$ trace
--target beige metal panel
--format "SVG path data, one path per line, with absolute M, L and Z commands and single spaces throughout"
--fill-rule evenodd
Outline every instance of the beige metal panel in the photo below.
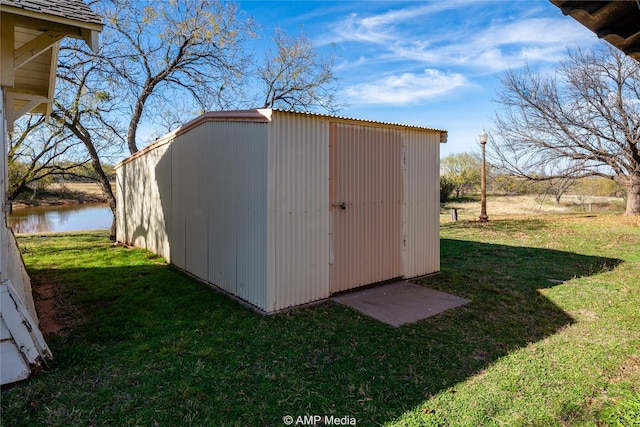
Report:
M 440 267 L 439 204 L 439 156 L 440 132 L 434 131 L 422 131 L 408 130 L 403 133 L 405 171 L 405 189 L 403 238 L 405 245 L 403 252 L 404 276 L 409 277 L 414 277 L 439 271 Z
M 268 125 L 264 123 L 236 123 L 228 123 L 228 128 L 232 136 L 231 141 L 235 140 L 234 149 L 234 183 L 233 201 L 237 254 L 236 295 L 262 309 L 266 309 L 266 290 L 267 236 L 267 206 L 266 202 L 267 186 L 267 173 Z
M 170 158 L 171 162 L 171 180 L 172 192 L 171 215 L 171 225 L 170 242 L 171 262 L 179 268 L 186 269 L 186 265 L 185 220 L 185 208 L 186 198 L 184 189 L 187 184 L 185 177 L 185 171 L 187 166 L 185 162 L 185 141 L 177 137 L 171 144 Z
M 271 109 L 256 109 L 254 110 L 232 110 L 207 112 L 188 122 L 171 132 L 159 138 L 153 143 L 147 146 L 115 165 L 116 168 L 134 160 L 159 146 L 170 143 L 179 136 L 207 122 L 241 122 L 264 123 L 270 123 Z
M 149 239 L 155 252 L 164 257 L 167 261 L 171 262 L 171 250 L 172 202 L 173 191 L 172 184 L 172 168 L 171 155 L 172 147 L 168 143 L 167 145 L 159 147 L 150 154 L 146 167 L 153 168 L 154 176 L 154 180 L 150 184 L 150 188 L 148 189 L 149 197 L 150 234 Z
M 332 235 L 333 263 L 331 267 L 331 293 L 402 276 L 402 223 L 401 219 L 403 190 L 401 163 L 401 131 L 377 127 L 343 124 L 331 124 L 331 177 Z
M 133 233 L 141 219 L 137 215 L 140 211 L 138 205 L 140 200 L 136 194 L 138 190 L 133 179 L 139 168 L 137 164 L 133 163 L 124 168 L 122 168 L 117 176 L 117 211 L 116 215 L 119 222 L 117 231 L 118 235 L 118 240 L 124 243 L 132 245 L 133 241 L 132 237 Z
M 209 163 L 209 233 L 208 237 L 209 255 L 209 274 L 208 281 L 225 290 L 235 295 L 237 286 L 237 263 L 237 249 L 234 223 L 236 219 L 233 203 L 233 183 L 234 179 L 230 174 L 235 174 L 235 167 L 231 164 L 234 142 L 228 133 L 220 130 L 226 123 L 209 123 L 199 127 L 209 131 L 209 135 L 206 155 Z
M 127 176 L 127 167 L 125 166 L 116 169 L 116 224 L 116 241 L 123 243 L 128 243 L 127 233 L 126 208 L 125 204 L 126 194 L 128 187 L 126 184 Z
M 207 133 L 211 131 L 202 125 L 178 138 L 184 143 L 184 167 L 185 185 L 180 189 L 185 195 L 183 208 L 185 212 L 185 269 L 199 278 L 205 280 L 209 277 L 208 224 L 209 220 L 208 203 L 210 184 L 204 176 L 209 166 L 206 161 L 204 154 L 208 142 Z
M 171 198 L 171 166 L 167 151 L 170 145 L 164 145 L 155 150 L 148 152 L 146 156 L 140 157 L 118 169 L 117 178 L 117 202 L 118 240 L 139 247 L 145 248 L 170 260 L 170 245 L 169 241 Z
M 439 270 L 438 179 L 439 131 L 372 124 L 320 116 L 274 111 L 272 116 L 232 117 L 198 121 L 183 131 L 170 134 L 174 142 L 158 144 L 138 156 L 133 156 L 118 165 L 119 201 L 125 213 L 118 221 L 125 240 L 159 253 L 170 250 L 170 259 L 174 264 L 268 312 L 323 299 L 333 292 L 404 275 L 410 277 Z M 332 242 L 330 201 L 344 201 L 346 209 L 334 208 L 336 242 Z M 336 138 L 331 145 L 335 159 L 330 163 L 330 121 Z M 333 272 L 341 279 L 334 279 L 335 288 L 330 287 Z M 335 150 L 336 141 L 342 144 L 342 152 Z M 335 187 L 330 185 L 330 177 L 335 178 Z M 329 265 L 337 261 L 335 272 Z
M 305 115 L 274 111 L 269 129 L 268 178 L 268 292 L 267 311 L 274 311 L 318 300 L 329 297 L 329 167 L 328 150 L 329 130 L 327 117 Z
M 184 210 L 184 226 L 185 270 L 263 309 L 266 301 L 266 186 L 267 131 L 265 123 L 208 121 L 177 137 L 175 142 L 184 148 L 184 182 L 175 190 L 184 192 L 184 200 L 178 201 L 174 211 Z

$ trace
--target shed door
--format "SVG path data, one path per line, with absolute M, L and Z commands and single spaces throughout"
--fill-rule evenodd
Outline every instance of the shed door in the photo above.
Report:
M 332 123 L 330 130 L 330 198 L 332 217 L 331 292 L 333 293 L 402 276 L 402 226 L 401 215 L 403 191 L 402 186 L 402 147 L 400 134 L 397 130 L 346 124 Z

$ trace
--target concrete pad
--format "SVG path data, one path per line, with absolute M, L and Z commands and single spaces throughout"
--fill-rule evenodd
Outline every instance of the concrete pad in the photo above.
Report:
M 440 313 L 446 310 L 469 303 L 469 300 L 404 281 L 399 281 L 391 283 L 359 290 L 336 296 L 331 298 L 336 302 L 356 309 L 369 316 L 396 327 L 409 323 L 413 323 Z

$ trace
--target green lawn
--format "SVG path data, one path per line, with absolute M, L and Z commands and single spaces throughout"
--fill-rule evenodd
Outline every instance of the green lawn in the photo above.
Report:
M 473 300 L 469 304 L 415 324 L 394 328 L 331 302 L 265 318 L 190 278 L 148 252 L 109 244 L 106 232 L 22 237 L 18 239 L 34 283 L 55 283 L 64 321 L 71 326 L 64 337 L 47 337 L 55 357 L 48 371 L 13 389 L 2 393 L 2 425 L 165 426 L 283 426 L 284 415 L 330 415 L 355 418 L 359 426 L 382 425 L 418 426 L 443 425 L 640 425 L 640 225 L 638 219 L 602 215 L 546 216 L 495 219 L 486 225 L 465 221 L 441 225 L 442 273 L 422 280 L 421 284 Z

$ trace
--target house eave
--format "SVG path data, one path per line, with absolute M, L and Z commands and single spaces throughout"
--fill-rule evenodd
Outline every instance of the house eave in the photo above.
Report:
M 564 15 L 570 16 L 597 35 L 640 63 L 640 3 L 633 1 L 584 1 L 562 0 L 550 0 L 550 2 L 559 8 Z

